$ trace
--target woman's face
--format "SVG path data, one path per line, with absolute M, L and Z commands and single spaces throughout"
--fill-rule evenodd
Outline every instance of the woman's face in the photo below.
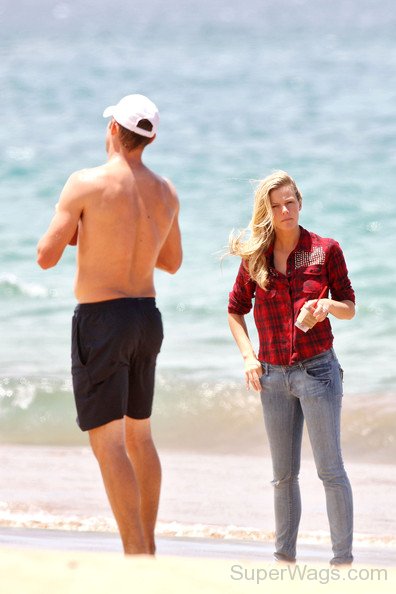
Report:
M 300 205 L 291 186 L 286 185 L 270 191 L 270 199 L 273 215 L 273 222 L 275 231 L 286 232 L 284 231 L 292 230 L 298 227 L 299 217 Z

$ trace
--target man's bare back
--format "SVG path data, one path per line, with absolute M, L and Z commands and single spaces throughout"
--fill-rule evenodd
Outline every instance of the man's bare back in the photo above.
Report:
M 124 297 L 148 297 L 155 296 L 153 273 L 162 250 L 167 250 L 166 240 L 174 222 L 178 207 L 175 192 L 168 182 L 156 175 L 142 164 L 130 165 L 124 160 L 115 158 L 105 165 L 79 174 L 85 184 L 93 189 L 85 199 L 83 212 L 78 229 L 78 246 L 77 269 L 75 281 L 75 294 L 78 302 L 92 302 Z
M 66 183 L 57 206 L 57 212 L 46 234 L 39 244 L 39 263 L 44 268 L 55 266 L 68 243 L 73 243 L 78 227 L 77 256 L 77 269 L 75 281 L 75 296 L 80 303 L 93 302 L 125 297 L 155 297 L 153 274 L 155 266 L 173 274 L 180 266 L 182 254 L 178 218 L 178 199 L 172 184 L 152 172 L 142 163 L 140 154 L 128 155 L 110 152 L 108 164 L 74 173 Z

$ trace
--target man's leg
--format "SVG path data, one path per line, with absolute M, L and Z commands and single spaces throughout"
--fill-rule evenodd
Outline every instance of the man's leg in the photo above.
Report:
M 139 488 L 140 496 L 140 515 L 143 532 L 147 549 L 150 554 L 155 554 L 155 540 L 154 533 L 157 516 L 159 502 L 161 481 L 161 467 L 160 462 L 152 437 L 151 432 L 150 419 L 133 419 L 127 416 L 125 418 L 125 439 L 127 451 L 135 472 Z
M 144 554 L 148 552 L 144 539 L 140 515 L 140 499 L 138 486 L 133 468 L 125 448 L 125 431 L 124 420 L 116 420 L 89 431 L 90 442 L 94 453 L 98 461 L 109 501 L 119 528 L 125 554 Z

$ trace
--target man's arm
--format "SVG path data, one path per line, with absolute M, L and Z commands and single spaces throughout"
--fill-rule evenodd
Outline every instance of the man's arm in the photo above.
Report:
M 157 259 L 156 267 L 172 274 L 176 273 L 180 267 L 182 262 L 182 251 L 181 236 L 178 219 L 179 211 L 179 203 L 176 192 L 172 184 L 168 181 L 169 186 L 175 202 L 176 207 L 174 217 L 168 234 L 162 246 Z
M 78 227 L 78 223 L 81 217 L 83 210 L 83 200 L 86 193 L 86 185 L 82 178 L 81 173 L 78 172 L 70 176 L 63 189 L 58 203 L 56 207 L 56 212 L 51 222 L 47 231 L 38 243 L 37 250 L 37 263 L 44 269 L 50 268 L 56 265 L 60 259 L 66 247 L 69 243 L 75 245 L 77 239 Z

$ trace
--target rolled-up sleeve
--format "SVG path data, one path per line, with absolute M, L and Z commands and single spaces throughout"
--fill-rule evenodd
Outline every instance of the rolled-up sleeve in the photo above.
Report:
M 244 315 L 250 312 L 252 305 L 252 300 L 255 294 L 256 284 L 250 277 L 242 261 L 239 268 L 235 283 L 232 290 L 229 294 L 228 312 L 240 315 Z
M 348 272 L 344 256 L 341 248 L 338 242 L 334 241 L 334 242 L 329 252 L 329 256 L 327 264 L 327 269 L 329 281 L 329 287 L 331 292 L 331 296 L 334 300 L 339 301 L 349 300 L 355 303 L 355 293 L 352 287 L 348 274 Z

